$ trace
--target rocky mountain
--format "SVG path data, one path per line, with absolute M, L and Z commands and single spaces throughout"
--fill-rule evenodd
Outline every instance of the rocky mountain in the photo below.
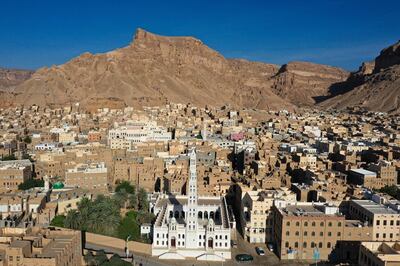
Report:
M 305 62 L 290 62 L 290 63 L 283 65 L 273 79 L 273 91 L 284 99 L 298 106 L 312 106 L 321 98 L 326 97 L 330 94 L 329 89 L 333 83 L 342 82 L 348 78 L 349 74 L 348 72 L 342 69 L 334 67 Z
M 9 91 L 13 90 L 16 86 L 20 84 L 26 80 L 30 78 L 33 73 L 33 71 L 23 70 L 10 69 L 4 68 L 0 68 L 0 91 Z
M 396 113 L 400 113 L 400 41 L 395 44 L 381 51 L 380 55 L 372 62 L 363 63 L 357 72 L 351 74 L 349 78 L 344 82 L 335 84 L 330 87 L 342 93 L 320 103 L 320 107 L 328 108 L 342 109 L 355 106 L 364 108 L 370 110 Z
M 291 105 L 272 92 L 267 80 L 277 72 L 278 67 L 274 65 L 258 63 L 241 60 L 228 60 L 193 37 L 164 37 L 138 29 L 132 43 L 126 47 L 102 54 L 93 55 L 89 53 L 85 53 L 63 65 L 39 69 L 32 77 L 17 88 L 16 102 L 21 104 L 58 105 L 80 102 L 84 105 L 92 107 L 112 105 L 116 106 L 131 105 L 135 106 L 148 105 L 157 105 L 169 102 L 191 103 L 199 105 L 221 105 L 229 103 L 237 106 L 258 107 L 264 108 L 281 106 L 292 107 Z
M 229 104 L 240 107 L 251 107 L 265 109 L 293 109 L 297 106 L 314 104 L 318 97 L 328 95 L 331 84 L 346 80 L 348 73 L 338 68 L 302 62 L 295 62 L 282 66 L 237 59 L 227 59 L 198 40 L 192 37 L 170 37 L 162 36 L 138 29 L 131 44 L 125 47 L 101 54 L 85 53 L 62 65 L 39 69 L 31 77 L 16 88 L 14 98 L 10 101 L 16 104 L 63 105 L 77 102 L 89 109 L 105 106 L 111 107 L 157 105 L 169 102 L 192 103 L 196 105 L 222 105 Z

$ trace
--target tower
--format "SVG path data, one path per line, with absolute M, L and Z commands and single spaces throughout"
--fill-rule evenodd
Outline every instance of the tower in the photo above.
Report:
M 202 137 L 203 141 L 207 141 L 207 125 L 205 121 L 203 125 Z
M 188 203 L 187 207 L 188 209 L 186 217 L 186 248 L 197 248 L 197 229 L 198 225 L 197 210 L 198 201 L 197 186 L 196 160 L 196 152 L 194 147 L 189 152 L 189 178 L 188 199 Z

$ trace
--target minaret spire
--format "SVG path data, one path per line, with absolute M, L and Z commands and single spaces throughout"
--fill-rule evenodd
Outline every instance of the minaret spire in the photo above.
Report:
M 188 203 L 187 207 L 188 209 L 186 219 L 186 248 L 193 248 L 197 247 L 197 235 L 198 219 L 197 214 L 198 204 L 197 183 L 196 160 L 197 162 L 195 148 L 191 148 L 189 152 L 189 176 L 188 199 Z

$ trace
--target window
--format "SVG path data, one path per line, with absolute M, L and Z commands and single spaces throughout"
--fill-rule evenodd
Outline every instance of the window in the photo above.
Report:
M 317 247 L 322 248 L 323 247 L 323 243 L 321 242 L 319 242 L 319 246 Z
M 304 231 L 304 236 L 307 236 L 307 231 Z
M 330 232 L 328 232 L 328 236 L 332 236 L 332 233 Z
M 295 242 L 295 246 L 294 244 L 295 248 L 298 248 L 298 242 Z
M 304 225 L 306 228 L 308 226 L 308 222 L 305 222 Z
M 286 231 L 286 236 L 289 236 L 290 235 L 289 231 Z
M 331 248 L 331 243 L 329 241 L 327 244 L 327 248 Z
M 285 245 L 286 248 L 290 247 L 289 246 L 289 242 L 286 242 Z
M 329 222 L 328 225 L 330 227 L 332 227 L 332 222 Z
M 322 228 L 324 226 L 324 222 L 321 222 L 320 225 Z
M 312 226 L 315 227 L 316 225 L 316 223 L 314 222 L 312 222 Z
M 392 219 L 390 222 L 391 227 L 392 226 L 394 225 L 394 221 Z
M 338 222 L 338 227 L 341 227 L 342 225 L 342 223 L 340 222 Z
M 383 233 L 383 238 L 386 238 L 386 233 Z
M 307 248 L 307 242 L 304 242 L 303 244 L 303 248 Z
M 315 243 L 313 242 L 311 242 L 311 248 L 314 248 L 315 247 Z
M 380 220 L 377 220 L 376 222 L 376 226 L 377 224 L 379 227 L 380 223 Z
M 311 234 L 313 236 L 315 236 L 315 232 L 313 230 Z
M 323 236 L 323 232 L 321 230 L 320 235 L 321 236 Z
M 377 233 L 376 236 L 376 238 L 379 238 L 379 233 Z
M 296 226 L 300 226 L 300 223 L 298 222 L 296 222 Z
M 290 222 L 289 221 L 285 224 L 288 226 L 290 226 Z
M 298 236 L 299 236 L 299 231 L 296 231 L 295 235 Z
M 340 237 L 341 236 L 341 232 L 337 232 L 337 236 Z
M 384 227 L 385 226 L 387 225 L 387 221 L 385 219 L 383 222 Z

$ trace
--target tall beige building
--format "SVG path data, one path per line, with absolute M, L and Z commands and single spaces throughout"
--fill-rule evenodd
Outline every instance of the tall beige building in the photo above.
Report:
M 244 235 L 245 240 L 251 243 L 264 243 L 273 241 L 273 217 L 271 211 L 271 209 L 274 204 L 275 200 L 281 200 L 289 202 L 296 202 L 296 195 L 287 188 L 282 188 L 277 190 L 257 190 L 244 192 L 242 199 L 242 210 L 241 214 L 243 218 L 243 223 L 242 221 Z
M 372 227 L 372 241 L 396 241 L 400 240 L 400 213 L 390 208 L 380 204 L 374 202 L 369 200 L 353 200 L 349 202 L 349 209 L 348 211 L 351 218 L 358 219 L 362 221 L 367 225 Z
M 0 182 L 1 190 L 18 190 L 18 185 L 26 181 L 32 177 L 32 163 L 28 160 L 14 160 L 12 161 L 0 161 Z
M 0 265 L 9 266 L 77 266 L 82 265 L 82 255 L 81 234 L 79 231 L 65 230 L 67 229 L 57 230 L 40 229 L 34 228 L 34 230 L 28 234 L 19 232 L 3 234 L 0 240 L 0 253 L 2 258 L 0 262 Z
M 358 241 L 371 241 L 372 228 L 364 225 L 358 220 L 346 220 L 345 216 L 339 212 L 338 207 L 325 203 L 298 203 L 279 207 L 273 206 L 274 228 L 274 235 L 278 256 L 282 259 L 304 259 L 309 260 L 313 259 L 314 253 L 318 253 L 321 260 L 326 260 L 332 256 L 349 258 L 354 256 L 346 250 L 349 247 L 353 247 L 351 244 Z
M 69 186 L 91 190 L 106 191 L 108 188 L 108 178 L 107 169 L 104 163 L 93 163 L 91 164 L 79 164 L 75 167 L 66 171 L 65 178 L 65 185 Z

